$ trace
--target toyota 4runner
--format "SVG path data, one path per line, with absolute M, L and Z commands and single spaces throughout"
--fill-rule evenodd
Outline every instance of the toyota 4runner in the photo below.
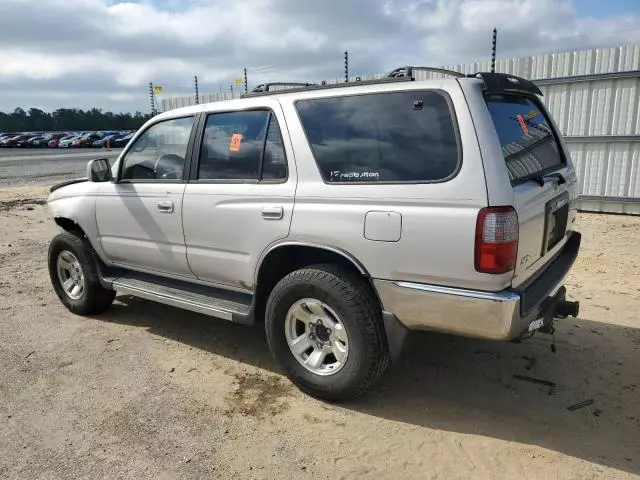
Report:
M 54 186 L 47 202 L 61 231 L 49 245 L 49 271 L 54 290 L 67 309 L 81 315 L 97 314 L 110 306 L 118 292 L 244 324 L 264 323 L 269 346 L 282 371 L 304 392 L 332 401 L 350 398 L 372 387 L 401 349 L 407 330 L 428 330 L 501 341 L 518 340 L 537 331 L 552 332 L 554 318 L 578 315 L 578 303 L 565 300 L 564 280 L 578 254 L 581 236 L 574 228 L 576 216 L 576 174 L 565 145 L 533 82 L 497 72 L 468 75 L 422 67 L 442 74 L 440 79 L 415 81 L 416 67 L 404 67 L 379 80 L 331 85 L 264 84 L 239 99 L 172 110 L 150 119 L 135 135 L 113 165 L 103 158 L 89 162 L 86 178 Z

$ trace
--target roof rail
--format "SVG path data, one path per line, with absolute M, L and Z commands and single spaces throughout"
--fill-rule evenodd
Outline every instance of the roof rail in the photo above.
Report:
M 449 70 L 431 67 L 425 67 L 408 66 L 398 68 L 392 71 L 384 77 L 376 79 L 366 80 L 362 80 L 357 76 L 355 81 L 341 83 L 329 84 L 323 81 L 320 85 L 315 83 L 281 82 L 275 82 L 260 84 L 247 93 L 240 96 L 244 98 L 281 93 L 289 93 L 319 89 L 328 89 L 385 83 L 404 81 L 414 81 L 415 78 L 413 74 L 415 70 L 423 70 L 459 77 L 466 77 L 462 73 Z M 273 87 L 291 87 L 274 90 Z
M 299 84 L 300 86 L 294 83 L 272 84 L 269 85 L 283 85 L 292 86 L 292 88 L 277 90 L 262 90 L 260 85 L 253 90 L 241 96 L 241 98 L 248 98 L 258 96 L 301 92 L 313 90 L 335 89 L 347 87 L 353 87 L 365 85 L 371 85 L 385 83 L 391 83 L 413 81 L 408 77 L 385 77 L 377 79 L 365 80 L 357 80 L 361 77 L 356 77 L 356 81 L 333 83 L 329 84 L 324 81 L 320 84 Z
M 409 66 L 404 67 L 396 68 L 386 76 L 394 78 L 401 77 L 409 77 L 414 80 L 413 72 L 416 70 L 421 70 L 454 76 L 460 78 L 467 76 L 462 73 L 440 68 L 431 67 Z
M 272 82 L 268 83 L 261 84 L 252 89 L 250 93 L 263 93 L 267 92 L 272 91 L 272 87 L 308 87 L 316 84 L 311 83 L 288 82 Z

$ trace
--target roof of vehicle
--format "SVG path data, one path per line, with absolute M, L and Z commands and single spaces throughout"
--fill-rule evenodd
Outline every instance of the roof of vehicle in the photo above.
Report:
M 356 95 L 365 93 L 412 89 L 442 87 L 449 83 L 465 81 L 482 83 L 487 93 L 521 93 L 529 95 L 543 95 L 538 87 L 532 82 L 523 78 L 508 74 L 480 72 L 476 74 L 468 75 L 452 71 L 429 67 L 408 67 L 397 68 L 381 79 L 330 84 L 312 84 L 289 82 L 278 82 L 259 85 L 252 91 L 238 99 L 221 101 L 201 104 L 180 108 L 161 113 L 155 117 L 151 121 L 188 115 L 209 111 L 231 110 L 263 105 L 265 96 L 281 99 L 304 99 L 340 95 Z M 451 77 L 425 80 L 416 80 L 414 73 L 418 70 L 424 70 Z

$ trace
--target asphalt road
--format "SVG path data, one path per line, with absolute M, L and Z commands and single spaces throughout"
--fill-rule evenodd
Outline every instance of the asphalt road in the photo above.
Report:
M 122 149 L 113 149 L 109 151 L 102 149 L 11 149 L 0 149 L 0 186 L 36 185 L 40 184 L 47 185 L 73 178 L 86 176 L 86 166 L 89 160 L 96 158 L 108 158 L 114 162 Z

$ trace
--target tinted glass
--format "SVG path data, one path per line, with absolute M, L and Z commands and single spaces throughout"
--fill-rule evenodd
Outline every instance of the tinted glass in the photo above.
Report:
M 487 104 L 494 122 L 510 177 L 513 181 L 534 176 L 539 173 L 563 164 L 563 159 L 558 144 L 546 118 L 534 101 L 528 98 L 509 95 L 492 95 L 487 98 Z
M 287 178 L 287 165 L 283 142 L 279 126 L 276 118 L 272 115 L 270 119 L 266 138 L 262 176 L 262 180 L 281 180 Z
M 262 110 L 214 114 L 208 116 L 201 149 L 198 179 L 229 180 L 258 180 L 259 170 L 269 116 L 269 112 Z
M 186 152 L 193 123 L 193 117 L 182 118 L 169 120 L 155 124 L 145 131 L 128 151 L 123 160 L 122 178 L 131 180 L 142 179 L 172 180 L 182 179 L 185 161 Z
M 414 91 L 307 100 L 297 102 L 297 108 L 318 165 L 326 182 L 425 182 L 442 180 L 453 174 L 457 168 L 459 156 L 455 130 L 450 110 L 444 97 L 436 92 Z

